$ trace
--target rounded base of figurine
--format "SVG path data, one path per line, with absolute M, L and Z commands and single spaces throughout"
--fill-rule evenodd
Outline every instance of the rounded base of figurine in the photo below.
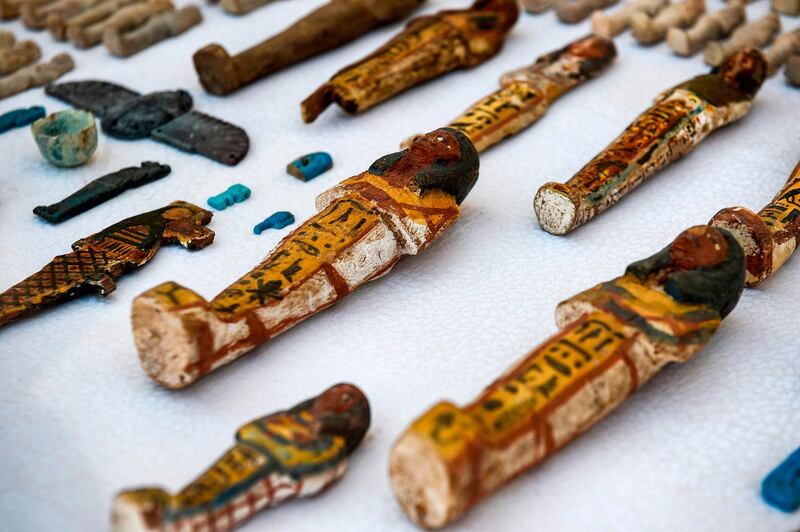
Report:
M 695 50 L 692 49 L 692 44 L 686 31 L 678 28 L 670 28 L 667 34 L 667 43 L 674 53 L 681 56 L 689 56 L 693 54 Z
M 559 190 L 565 186 L 551 183 L 540 188 L 535 197 L 533 204 L 537 219 L 543 230 L 555 235 L 563 235 L 574 229 L 578 208 L 572 197 L 565 190 Z

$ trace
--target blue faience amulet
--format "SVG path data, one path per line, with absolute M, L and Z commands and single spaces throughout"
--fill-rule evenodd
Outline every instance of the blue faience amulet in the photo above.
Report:
M 69 110 L 55 113 L 34 122 L 31 127 L 32 132 L 42 156 L 53 165 L 63 167 L 72 167 L 81 165 L 88 161 L 97 148 L 97 130 L 94 117 L 92 113 L 80 110 Z
M 271 229 L 281 229 L 287 226 L 295 223 L 295 218 L 293 214 L 287 211 L 278 211 L 254 227 L 254 233 L 260 235 L 264 230 Z
M 287 172 L 293 176 L 305 182 L 313 179 L 332 168 L 333 162 L 331 155 L 326 152 L 315 152 L 303 156 L 290 163 L 287 167 Z
M 208 198 L 207 203 L 216 210 L 223 210 L 236 203 L 240 203 L 250 198 L 251 192 L 249 188 L 240 184 L 235 184 L 222 193 Z
M 45 117 L 46 113 L 44 108 L 40 106 L 36 106 L 25 109 L 17 109 L 0 115 L 0 134 L 4 133 L 12 129 L 27 126 L 40 119 Z
M 781 511 L 789 513 L 800 508 L 800 449 L 797 449 L 782 463 L 776 468 L 763 480 L 761 492 L 763 498 L 766 503 Z

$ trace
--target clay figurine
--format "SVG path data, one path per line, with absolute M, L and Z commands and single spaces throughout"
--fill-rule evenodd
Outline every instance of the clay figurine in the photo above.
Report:
M 0 294 L 0 326 L 36 313 L 45 307 L 71 299 L 87 292 L 97 292 L 104 297 L 116 289 L 115 281 L 124 274 L 143 266 L 152 259 L 163 244 L 178 243 L 189 249 L 201 249 L 213 242 L 214 233 L 204 226 L 210 222 L 213 214 L 187 202 L 177 201 L 162 208 L 123 220 L 95 234 L 77 241 L 72 246 L 73 252 L 56 257 L 40 271 Z
M 792 55 L 800 53 L 800 27 L 790 32 L 783 33 L 776 38 L 773 43 L 765 53 L 768 66 L 768 75 L 772 76 L 778 72 Z
M 682 232 L 672 244 L 652 257 L 630 265 L 623 276 L 600 284 L 557 305 L 556 322 L 559 332 L 529 353 L 488 386 L 473 402 L 462 408 L 450 402 L 440 402 L 411 424 L 392 449 L 389 472 L 392 488 L 402 508 L 412 521 L 425 528 L 439 528 L 451 523 L 520 474 L 528 471 L 598 423 L 670 362 L 686 362 L 704 348 L 724 319 L 737 303 L 744 287 L 744 256 L 736 240 L 726 231 L 701 225 Z
M 230 56 L 220 44 L 211 44 L 197 51 L 194 56 L 194 64 L 202 85 L 210 93 L 224 95 L 294 64 L 347 43 L 376 28 L 403 19 L 421 5 L 426 0 L 331 0 L 305 16 L 280 33 L 234 56 Z
M 596 34 L 607 38 L 611 38 L 622 33 L 629 27 L 631 16 L 635 13 L 642 12 L 651 17 L 655 16 L 660 10 L 668 4 L 669 0 L 630 0 L 623 5 L 619 10 L 609 14 L 599 10 L 594 12 L 591 17 L 591 23 L 592 31 Z
M 287 410 L 276 412 L 243 425 L 235 434 L 235 443 L 208 470 L 174 496 L 160 488 L 147 488 L 124 491 L 116 496 L 112 511 L 112 532 L 202 530 L 222 532 L 233 529 L 262 509 L 276 506 L 288 500 L 316 495 L 335 483 L 346 472 L 349 457 L 358 447 L 368 430 L 371 416 L 369 403 L 362 390 L 350 384 L 338 384 L 322 393 Z
M 40 119 L 46 115 L 45 109 L 40 106 L 35 106 L 29 108 L 13 110 L 0 115 L 0 134 L 4 133 L 12 129 L 27 126 Z
M 249 148 L 249 138 L 243 129 L 210 116 L 191 110 L 193 103 L 190 95 L 185 91 L 165 91 L 143 95 L 113 83 L 98 81 L 83 81 L 57 84 L 46 87 L 47 94 L 79 108 L 88 110 L 102 118 L 103 130 L 112 137 L 126 140 L 150 137 L 184 151 L 199 154 L 226 165 L 237 165 L 245 156 Z
M 707 44 L 704 51 L 704 59 L 707 64 L 714 66 L 721 64 L 725 57 L 739 50 L 747 48 L 758 48 L 769 45 L 780 30 L 781 26 L 779 15 L 770 13 L 760 19 L 750 23 L 739 26 L 726 41 L 712 41 Z
M 16 39 L 13 33 L 9 31 L 0 29 L 0 50 L 4 50 L 11 47 L 16 43 Z
M 800 87 L 800 53 L 793 55 L 789 57 L 786 64 L 785 73 L 788 82 L 792 85 L 796 87 Z
M 110 12 L 101 20 L 95 21 L 83 27 L 77 24 L 71 25 L 68 31 L 68 36 L 78 48 L 87 48 L 102 43 L 104 34 L 108 31 L 123 31 L 134 29 L 143 24 L 152 17 L 162 13 L 174 11 L 175 7 L 170 0 L 144 0 L 122 5 L 115 10 Z
M 544 12 L 551 8 L 556 2 L 556 0 L 522 0 L 522 5 L 525 10 L 530 13 L 539 14 Z
M 47 206 L 38 206 L 33 209 L 33 213 L 45 220 L 54 224 L 60 223 L 91 209 L 121 194 L 127 190 L 148 184 L 167 176 L 171 170 L 170 166 L 152 162 L 143 162 L 140 167 L 131 167 L 122 169 L 94 180 L 66 198 L 54 204 Z
M 795 16 L 800 15 L 800 0 L 772 0 L 771 5 L 773 10 L 783 14 L 788 15 Z
M 228 13 L 236 15 L 241 15 L 246 14 L 273 1 L 274 0 L 221 0 L 219 3 L 222 8 Z
M 674 161 L 689 153 L 711 132 L 739 119 L 746 115 L 758 90 L 766 77 L 767 64 L 763 54 L 758 49 L 747 49 L 731 55 L 724 63 L 707 74 L 695 77 L 659 95 L 654 105 L 639 117 L 618 137 L 565 184 L 550 182 L 541 187 L 535 196 L 534 207 L 539 223 L 544 230 L 556 235 L 563 235 L 586 223 L 613 205 L 651 176 Z
M 291 175 L 302 181 L 306 182 L 315 178 L 331 169 L 333 165 L 333 158 L 326 152 L 314 152 L 298 158 L 287 165 L 287 172 Z
M 350 114 L 360 113 L 410 88 L 460 68 L 472 68 L 488 60 L 500 51 L 506 36 L 517 20 L 519 10 L 516 0 L 477 0 L 469 9 L 444 11 L 412 20 L 402 32 L 372 54 L 337 73 L 301 104 L 302 116 L 306 123 L 312 122 L 334 101 Z
M 295 218 L 293 214 L 287 211 L 278 211 L 261 222 L 254 227 L 254 234 L 259 235 L 264 231 L 268 229 L 281 229 L 286 227 L 295 223 Z
M 700 17 L 692 27 L 686 29 L 674 27 L 669 29 L 667 36 L 667 43 L 676 54 L 683 56 L 690 56 L 701 50 L 707 43 L 726 37 L 746 20 L 745 4 L 734 1 L 718 11 L 707 13 Z
M 757 213 L 743 207 L 725 208 L 715 215 L 709 224 L 730 231 L 745 251 L 747 262 L 747 287 L 756 286 L 771 276 L 787 262 L 800 244 L 800 163 L 795 168 L 786 184 L 770 203 Z
M 573 24 L 583 21 L 595 11 L 605 9 L 617 3 L 620 0 L 557 0 L 555 5 L 557 18 L 562 22 Z
M 228 188 L 226 191 L 215 196 L 209 197 L 207 200 L 208 205 L 217 210 L 225 210 L 226 208 L 235 204 L 243 202 L 251 196 L 251 192 L 249 188 L 240 184 L 235 184 Z
M 68 110 L 52 114 L 33 123 L 31 129 L 40 152 L 47 161 L 56 166 L 63 167 L 75 167 L 86 163 L 94 153 L 97 147 L 97 132 L 94 116 L 89 112 L 78 110 Z
M 443 128 L 421 137 L 407 150 L 380 158 L 366 171 L 322 193 L 317 199 L 318 213 L 289 234 L 260 264 L 209 302 L 193 291 L 173 282 L 163 283 L 134 299 L 132 315 L 133 335 L 143 367 L 150 377 L 168 388 L 182 388 L 239 357 L 306 318 L 328 307 L 366 283 L 385 275 L 401 257 L 421 253 L 459 219 L 460 205 L 478 178 L 478 155 L 468 138 L 456 130 Z
M 73 59 L 69 54 L 63 53 L 54 56 L 48 63 L 40 63 L 21 68 L 12 74 L 0 79 L 0 99 L 8 97 L 25 91 L 29 89 L 42 86 L 54 81 L 73 69 L 75 66 Z
M 58 34 L 62 34 L 78 48 L 88 48 L 101 42 L 105 24 L 113 15 L 122 11 L 127 7 L 141 0 L 99 0 L 98 2 L 87 5 L 83 10 L 63 22 L 63 28 L 54 20 Z M 167 4 L 166 9 L 170 9 Z
M 478 102 L 448 126 L 460 131 L 470 138 L 479 153 L 530 126 L 545 114 L 550 105 L 562 95 L 605 70 L 617 55 L 612 39 L 591 35 L 574 41 L 562 48 L 539 57 L 532 65 L 506 73 L 500 80 L 501 88 Z
M 692 26 L 705 11 L 705 0 L 683 0 L 685 1 L 668 5 L 652 17 L 643 12 L 638 12 L 631 15 L 630 24 L 633 36 L 640 44 L 651 45 L 662 42 L 666 37 L 670 28 L 684 28 Z
M 41 58 L 41 51 L 39 47 L 35 42 L 29 40 L 25 40 L 16 43 L 11 47 L 0 49 L 0 76 L 12 74 L 21 68 L 36 62 Z
M 800 448 L 790 455 L 763 480 L 761 488 L 761 494 L 764 501 L 771 506 L 786 513 L 791 513 L 800 508 Z
M 113 26 L 105 28 L 103 34 L 103 44 L 114 55 L 121 57 L 127 57 L 135 54 L 161 41 L 181 34 L 201 23 L 203 19 L 200 9 L 193 5 L 188 5 L 176 10 L 171 10 L 157 13 L 138 25 L 134 23 L 127 25 Z

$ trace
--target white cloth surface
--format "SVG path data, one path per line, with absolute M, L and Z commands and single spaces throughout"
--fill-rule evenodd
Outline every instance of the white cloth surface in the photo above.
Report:
M 409 423 L 440 398 L 467 403 L 517 359 L 556 331 L 552 316 L 557 302 L 623 272 L 627 264 L 655 253 L 688 226 L 705 223 L 722 207 L 742 205 L 758 211 L 781 188 L 798 159 L 800 92 L 787 86 L 782 73 L 766 82 L 747 118 L 710 136 L 692 155 L 662 171 L 608 212 L 564 238 L 540 231 L 531 206 L 534 193 L 546 181 L 565 181 L 622 130 L 661 90 L 708 70 L 699 55 L 687 60 L 673 56 L 665 44 L 640 48 L 628 33 L 617 39 L 619 58 L 608 72 L 563 97 L 537 125 L 483 154 L 479 181 L 463 205 L 463 219 L 427 252 L 400 262 L 393 272 L 186 390 L 172 393 L 153 384 L 141 370 L 130 332 L 131 299 L 159 283 L 172 279 L 210 298 L 257 264 L 290 228 L 254 236 L 251 227 L 276 210 L 291 210 L 299 222 L 314 213 L 314 196 L 340 180 L 365 170 L 378 157 L 395 151 L 404 137 L 444 125 L 477 99 L 496 89 L 499 76 L 588 32 L 590 24 L 560 25 L 552 11 L 536 17 L 523 13 L 502 54 L 473 70 L 458 72 L 408 92 L 356 118 L 332 107 L 311 126 L 301 122 L 298 103 L 340 68 L 368 54 L 402 27 L 397 23 L 222 98 L 204 93 L 191 63 L 192 52 L 210 42 L 221 42 L 233 54 L 281 29 L 322 1 L 280 0 L 240 19 L 204 5 L 204 24 L 128 59 L 114 59 L 101 47 L 82 52 L 25 29 L 19 21 L 0 25 L 42 45 L 44 58 L 69 50 L 78 67 L 61 80 L 111 80 L 142 92 L 182 88 L 191 91 L 197 109 L 244 127 L 253 141 L 249 155 L 233 169 L 149 140 L 124 143 L 101 134 L 97 152 L 88 165 L 69 170 L 54 169 L 40 156 L 27 127 L 0 136 L 0 221 L 4 230 L 0 252 L 0 288 L 8 287 L 38 270 L 77 240 L 124 218 L 182 199 L 204 206 L 207 198 L 240 181 L 252 189 L 251 199 L 214 215 L 215 244 L 197 253 L 167 246 L 146 267 L 119 280 L 118 289 L 106 298 L 86 296 L 0 330 L 0 529 L 11 531 L 86 531 L 107 529 L 112 496 L 123 488 L 153 485 L 179 490 L 232 444 L 235 430 L 250 419 L 289 407 L 341 381 L 354 382 L 368 394 L 374 414 L 371 429 L 341 482 L 320 496 L 259 513 L 243 530 L 306 531 L 415 531 L 395 502 L 386 477 L 390 446 Z M 551 459 L 478 506 L 452 529 L 472 531 L 794 530 L 800 528 L 800 514 L 785 515 L 765 505 L 758 494 L 762 478 L 800 444 L 800 353 L 797 317 L 799 257 L 757 290 L 748 290 L 708 347 L 691 362 L 666 369 L 608 418 Z M 96 177 L 149 159 L 172 165 L 172 174 L 161 181 L 133 190 L 65 223 L 52 227 L 31 214 L 32 207 L 56 202 Z M 306 152 L 328 150 L 336 160 L 334 170 L 307 184 L 285 174 L 285 164 Z M 37 89 L 0 102 L 0 111 L 43 104 L 49 113 L 68 107 Z M 468 5 L 466 0 L 430 0 L 418 14 Z M 764 0 L 747 7 L 751 20 L 767 11 Z M 785 31 L 798 26 L 799 19 L 783 18 Z

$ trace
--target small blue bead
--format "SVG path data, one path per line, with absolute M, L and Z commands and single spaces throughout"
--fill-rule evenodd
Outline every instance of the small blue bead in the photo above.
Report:
M 4 133 L 12 129 L 27 126 L 40 119 L 45 117 L 46 113 L 44 108 L 40 106 L 36 106 L 25 109 L 19 109 L 8 112 L 0 116 L 0 133 Z
M 295 223 L 295 218 L 292 213 L 285 211 L 278 211 L 254 227 L 254 233 L 258 235 L 267 229 L 281 229 L 287 226 Z
M 800 449 L 798 449 L 776 468 L 763 480 L 761 492 L 763 498 L 766 503 L 781 511 L 789 513 L 800 508 Z
M 249 188 L 240 184 L 235 184 L 222 193 L 208 198 L 207 203 L 216 210 L 223 210 L 236 203 L 240 203 L 250 198 L 251 192 Z
M 331 169 L 333 165 L 333 161 L 331 155 L 326 152 L 315 152 L 303 156 L 293 161 L 286 167 L 289 174 L 303 181 L 309 181 L 317 177 L 323 173 Z

